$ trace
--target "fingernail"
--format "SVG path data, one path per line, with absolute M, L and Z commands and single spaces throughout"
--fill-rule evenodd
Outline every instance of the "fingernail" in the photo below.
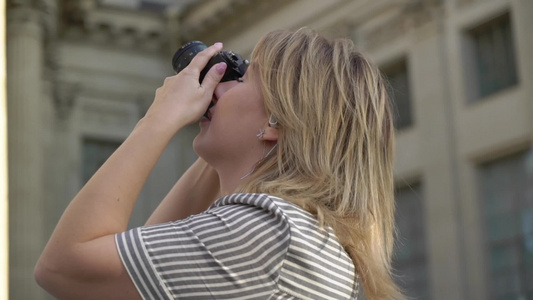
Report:
M 222 47 L 223 45 L 224 44 L 220 42 L 216 42 L 214 45 L 218 47 Z
M 219 74 L 224 74 L 225 71 L 227 67 L 227 64 L 225 62 L 221 62 L 216 65 L 216 69 Z

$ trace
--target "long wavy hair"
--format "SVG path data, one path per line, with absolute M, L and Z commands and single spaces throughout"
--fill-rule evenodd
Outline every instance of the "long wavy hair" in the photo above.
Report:
M 279 137 L 276 153 L 264 160 L 241 186 L 241 192 L 267 193 L 295 203 L 316 216 L 321 225 L 332 226 L 340 242 L 351 258 L 360 277 L 367 296 L 371 299 L 403 299 L 402 295 L 392 278 L 391 263 L 394 235 L 393 155 L 394 139 L 393 119 L 384 81 L 377 68 L 358 52 L 350 40 L 342 39 L 331 41 L 308 29 L 303 28 L 294 32 L 282 30 L 272 32 L 262 37 L 252 52 L 251 68 L 261 85 L 266 111 L 278 121 Z

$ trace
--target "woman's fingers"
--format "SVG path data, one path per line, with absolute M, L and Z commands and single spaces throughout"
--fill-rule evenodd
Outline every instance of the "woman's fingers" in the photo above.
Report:
M 223 44 L 221 43 L 215 43 L 215 44 L 205 49 L 197 54 L 192 60 L 189 65 L 186 69 L 189 69 L 192 73 L 193 71 L 198 78 L 200 73 L 207 64 L 212 57 L 217 53 L 222 50 Z
M 154 101 L 147 113 L 162 124 L 168 124 L 175 128 L 179 128 L 178 123 L 189 124 L 198 120 L 205 112 L 212 98 L 215 88 L 220 81 L 227 67 L 226 63 L 218 63 L 211 68 L 206 75 L 200 86 L 199 77 L 201 71 L 215 54 L 222 49 L 222 44 L 218 43 L 197 54 L 186 68 L 178 74 L 165 79 L 163 85 L 157 89 Z

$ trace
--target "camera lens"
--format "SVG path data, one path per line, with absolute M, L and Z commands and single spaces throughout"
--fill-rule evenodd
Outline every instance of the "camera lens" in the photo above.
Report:
M 200 73 L 199 78 L 199 82 L 201 83 L 209 70 L 217 63 L 224 62 L 227 64 L 227 68 L 223 76 L 220 81 L 221 82 L 236 80 L 244 75 L 248 66 L 248 61 L 241 58 L 241 56 L 232 52 L 224 51 L 220 51 L 210 59 L 204 68 Z M 179 49 L 175 53 L 172 60 L 172 65 L 175 72 L 179 73 L 189 65 L 192 60 L 198 53 L 207 48 L 205 44 L 199 41 L 191 41 L 184 45 Z M 207 111 L 205 116 L 208 117 Z M 210 108 L 213 104 L 211 102 Z
M 205 44 L 199 41 L 191 41 L 186 44 L 179 49 L 174 55 L 172 61 L 172 65 L 175 72 L 177 73 L 181 72 L 184 68 L 188 66 L 192 59 L 201 51 L 207 48 Z

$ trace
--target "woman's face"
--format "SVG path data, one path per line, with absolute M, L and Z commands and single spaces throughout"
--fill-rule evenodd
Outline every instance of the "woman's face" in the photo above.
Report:
M 196 153 L 207 161 L 214 165 L 220 160 L 231 162 L 236 159 L 242 161 L 247 158 L 257 160 L 255 152 L 263 146 L 256 135 L 267 123 L 268 118 L 265 110 L 258 78 L 255 74 L 253 68 L 249 68 L 244 77 L 238 80 L 219 83 L 215 90 L 212 101 L 215 105 L 208 110 L 210 119 L 204 118 L 200 121 L 201 131 L 195 139 L 193 145 Z

